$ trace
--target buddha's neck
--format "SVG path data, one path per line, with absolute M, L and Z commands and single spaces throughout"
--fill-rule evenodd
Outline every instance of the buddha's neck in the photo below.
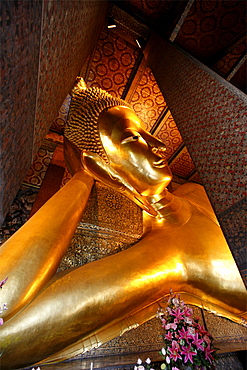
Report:
M 158 214 L 157 219 L 162 220 L 166 222 L 172 223 L 183 224 L 187 222 L 190 218 L 191 214 L 191 209 L 189 203 L 185 199 L 175 196 L 169 192 L 166 188 L 162 194 L 157 195 L 147 198 L 148 201 Z

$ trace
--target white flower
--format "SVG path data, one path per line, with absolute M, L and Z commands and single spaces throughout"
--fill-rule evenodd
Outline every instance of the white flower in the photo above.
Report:
M 195 328 L 191 327 L 188 327 L 188 333 L 191 335 L 195 335 Z
M 174 298 L 173 297 L 172 302 L 175 306 L 179 306 L 179 300 L 177 298 Z
M 166 356 L 166 360 L 167 364 L 170 364 L 170 357 L 168 356 Z
M 184 322 L 190 325 L 192 325 L 193 322 L 192 321 L 189 317 L 185 317 L 184 321 L 186 321 Z
M 161 354 L 165 356 L 166 355 L 166 351 L 164 347 L 163 347 L 161 351 L 163 353 Z
M 149 358 L 147 358 L 146 361 L 147 364 L 150 364 L 151 363 L 151 359 Z
M 137 364 L 140 365 L 142 364 L 142 360 L 139 358 L 138 357 Z

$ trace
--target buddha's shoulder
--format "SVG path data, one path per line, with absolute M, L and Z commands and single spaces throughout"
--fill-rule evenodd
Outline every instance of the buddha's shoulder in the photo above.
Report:
M 175 195 L 185 198 L 194 204 L 204 208 L 206 210 L 214 215 L 214 212 L 206 192 L 203 186 L 200 185 L 195 183 L 187 183 L 178 187 L 173 193 Z
M 173 194 L 178 195 L 182 194 L 190 196 L 188 195 L 192 195 L 191 196 L 197 195 L 201 197 L 207 197 L 206 191 L 205 190 L 203 186 L 196 183 L 185 183 L 185 184 L 178 186 L 173 192 Z

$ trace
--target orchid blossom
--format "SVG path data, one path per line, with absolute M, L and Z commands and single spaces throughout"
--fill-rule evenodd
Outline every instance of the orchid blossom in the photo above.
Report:
M 214 359 L 212 355 L 210 354 L 216 351 L 215 350 L 209 347 L 211 346 L 209 344 L 205 349 L 205 357 L 211 364 Z
M 180 347 L 176 340 L 175 342 L 173 339 L 172 344 L 172 346 L 170 347 L 168 347 L 168 349 L 170 353 L 170 358 L 172 358 L 176 363 L 177 359 L 181 359 L 182 359 L 182 358 L 180 354 L 179 355 Z
M 192 342 L 196 347 L 199 351 L 200 350 L 204 351 L 205 348 L 202 346 L 202 344 L 204 341 L 203 339 L 199 339 L 198 334 L 199 333 L 196 333 Z
M 198 354 L 191 349 L 191 345 L 190 345 L 186 347 L 182 346 L 182 349 L 181 354 L 185 355 L 184 362 L 185 363 L 187 363 L 188 359 L 193 365 L 193 357 L 191 356 L 196 356 L 194 355 Z
M 192 335 L 191 335 L 187 329 L 186 331 L 184 327 L 183 326 L 181 330 L 178 330 L 179 335 L 180 335 L 179 339 L 185 339 L 188 343 L 188 339 L 194 339 Z

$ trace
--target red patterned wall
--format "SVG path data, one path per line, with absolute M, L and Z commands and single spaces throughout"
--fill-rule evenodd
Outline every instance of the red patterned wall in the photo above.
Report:
M 95 44 L 106 18 L 108 7 L 106 2 L 89 1 L 91 2 L 71 1 L 66 0 L 64 1 L 44 1 L 42 39 L 41 48 L 39 78 L 38 97 L 36 117 L 34 145 L 34 153 L 39 149 L 42 140 L 47 133 L 63 102 L 74 83 L 76 77 L 79 73 L 82 66 Z
M 2 152 L 1 165 L 1 183 L 0 214 L 0 223 L 8 210 L 11 203 L 18 190 L 25 175 L 32 161 L 32 151 L 36 101 L 37 84 L 38 80 L 39 50 L 41 27 L 42 5 L 40 1 L 34 2 L 26 1 L 22 2 L 6 1 L 1 3 L 1 93 L 2 97 L 1 108 L 1 148 Z
M 42 142 L 59 110 L 68 92 L 71 88 L 84 62 L 94 46 L 102 27 L 105 22 L 109 4 L 105 2 L 91 1 L 44 1 L 3 1 L 1 12 L 2 19 L 1 30 L 2 72 L 2 121 L 1 132 L 3 156 L 1 166 L 1 186 L 0 223 L 8 210 L 32 161 L 34 154 L 38 152 Z
M 149 62 L 151 67 L 188 148 L 216 212 L 221 212 L 239 201 L 247 195 L 245 166 L 247 165 L 243 149 L 246 145 L 245 139 L 247 116 L 247 103 L 245 94 L 229 84 L 197 61 L 181 52 L 173 46 L 155 36 L 150 42 Z M 157 55 L 162 58 L 165 68 L 157 60 Z

